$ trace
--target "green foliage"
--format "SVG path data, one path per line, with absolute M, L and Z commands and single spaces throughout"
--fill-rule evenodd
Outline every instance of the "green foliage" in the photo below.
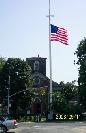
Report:
M 75 81 L 71 81 L 73 82 L 68 82 L 64 84 L 64 82 L 62 83 L 63 82 L 59 83 L 62 85 L 62 92 L 64 95 L 67 102 L 68 102 L 74 97 L 78 94 L 78 88 L 75 84 Z
M 5 64 L 6 60 L 5 59 L 1 57 L 0 60 L 0 72 L 1 72 Z
M 64 96 L 61 92 L 56 92 L 54 93 L 53 94 L 53 108 L 54 112 L 65 112 L 66 110 L 65 109 L 67 108 L 65 108 L 67 104 L 67 103 Z
M 31 70 L 30 66 L 26 63 L 27 62 L 18 58 L 9 58 L 5 63 L 1 72 L 0 81 L 1 81 L 0 84 L 2 91 L 2 98 L 4 102 L 4 99 L 7 99 L 7 88 L 11 87 L 10 88 L 10 100 L 12 100 L 11 105 L 12 103 L 12 109 L 10 109 L 15 111 L 13 112 L 18 112 L 18 106 L 23 109 L 24 109 L 29 106 L 32 96 L 31 97 L 32 91 L 32 85 L 31 74 Z M 24 93 L 23 89 L 24 91 L 25 89 L 25 95 Z M 9 79 L 9 75 L 10 77 L 10 82 Z
M 54 92 L 53 97 L 53 108 L 54 112 L 66 113 L 73 112 L 77 110 L 78 111 L 77 105 L 72 105 L 75 103 L 71 104 L 69 103 L 73 98 L 77 98 L 78 91 L 78 87 L 75 85 L 75 81 L 65 83 L 61 81 L 60 84 L 62 86 L 62 90 L 59 92 Z M 74 106 L 74 108 L 71 107 Z
M 80 101 L 85 107 L 86 109 L 86 38 L 84 38 L 80 43 L 78 46 L 78 47 L 75 53 L 76 53 L 78 59 L 77 63 L 79 66 L 79 74 L 78 81 L 79 87 Z
M 2 70 L 5 64 L 6 60 L 5 59 L 1 57 L 0 60 L 0 79 L 1 77 Z M 2 88 L 0 83 L 0 103 L 2 103 Z M 0 82 L 1 84 L 1 79 Z

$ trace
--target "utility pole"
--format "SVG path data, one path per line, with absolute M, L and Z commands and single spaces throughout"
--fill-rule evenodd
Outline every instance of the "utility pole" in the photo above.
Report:
M 10 92 L 10 72 L 9 74 L 9 78 L 8 85 L 9 83 L 8 90 L 8 106 L 7 111 L 9 116 L 10 111 L 9 111 L 10 99 L 9 90 Z

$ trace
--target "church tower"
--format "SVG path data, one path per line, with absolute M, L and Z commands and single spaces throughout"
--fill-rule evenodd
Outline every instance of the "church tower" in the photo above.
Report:
M 26 58 L 27 63 L 31 66 L 32 72 L 32 74 L 36 72 L 37 72 L 45 76 L 46 76 L 46 59 L 48 58 L 43 58 L 39 57 L 39 54 L 38 57 Z

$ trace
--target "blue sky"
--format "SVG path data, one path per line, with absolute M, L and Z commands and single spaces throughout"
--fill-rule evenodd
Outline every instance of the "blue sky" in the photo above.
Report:
M 49 56 L 48 25 L 48 18 L 46 17 L 48 14 L 48 0 L 0 0 L 0 56 L 5 58 L 12 57 L 16 57 L 24 59 L 30 57 L 34 57 L 38 56 L 47 58 L 47 75 L 49 78 Z M 54 81 L 58 82 L 62 81 L 67 82 L 67 81 L 71 82 L 73 80 L 77 80 L 78 78 L 78 68 L 77 66 L 73 64 L 74 59 L 78 60 L 77 59 L 74 55 L 74 53 L 79 43 L 86 35 L 86 5 L 86 0 L 51 0 L 51 12 L 54 16 L 54 18 L 51 18 L 51 23 L 60 27 L 63 27 L 68 30 L 69 40 L 69 45 L 67 46 L 60 44 L 62 43 L 56 42 L 52 42 L 52 73 L 52 77 Z

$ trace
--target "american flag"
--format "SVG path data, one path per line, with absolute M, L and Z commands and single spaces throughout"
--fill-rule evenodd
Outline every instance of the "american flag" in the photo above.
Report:
M 68 39 L 67 30 L 63 28 L 58 27 L 51 24 L 51 41 L 59 41 L 59 42 L 64 44 L 67 45 L 68 45 Z

